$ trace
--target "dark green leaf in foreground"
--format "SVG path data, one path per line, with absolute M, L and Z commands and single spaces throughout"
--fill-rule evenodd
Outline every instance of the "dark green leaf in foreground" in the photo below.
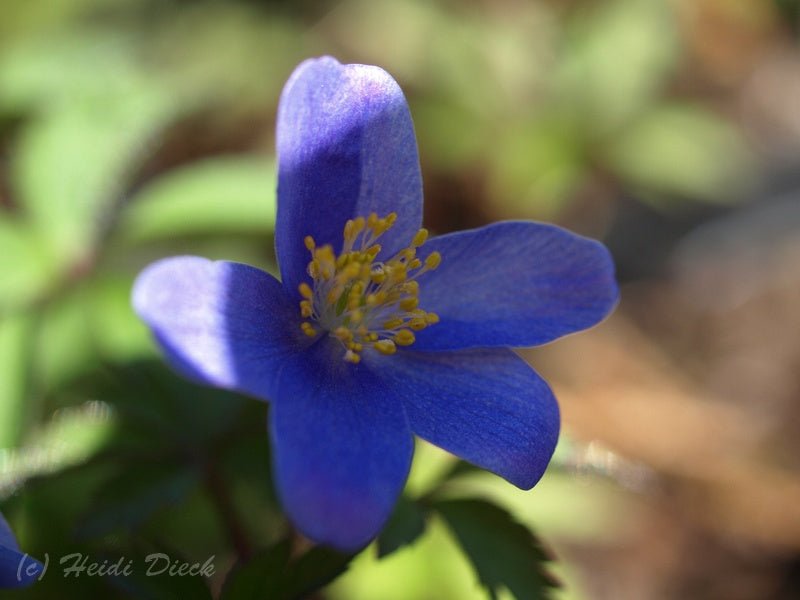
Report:
M 245 563 L 236 565 L 226 580 L 221 596 L 221 600 L 257 600 L 263 598 L 277 598 L 288 564 L 290 553 L 290 544 L 289 540 L 284 540 L 262 551 Z
M 115 573 L 104 578 L 113 587 L 125 593 L 125 597 L 140 600 L 213 600 L 207 581 L 212 576 L 216 567 L 215 557 L 210 557 L 204 562 L 196 562 L 180 555 L 172 549 L 160 548 L 152 548 L 153 552 L 145 552 L 141 549 L 126 552 L 118 559 L 121 569 L 130 564 L 128 571 Z M 114 564 L 114 559 L 109 557 L 108 564 Z
M 389 521 L 378 538 L 378 556 L 382 558 L 387 556 L 402 547 L 412 543 L 424 533 L 426 525 L 426 516 L 424 508 L 416 502 L 401 496 Z
M 331 582 L 346 571 L 354 555 L 344 554 L 330 548 L 322 546 L 316 546 L 298 558 L 291 566 L 289 574 L 289 594 L 286 598 L 301 598 L 314 591 L 321 588 Z
M 99 537 L 119 529 L 132 529 L 142 524 L 156 511 L 167 506 L 178 504 L 185 498 L 198 482 L 197 472 L 184 466 L 155 463 L 123 464 L 119 473 L 111 477 L 99 490 L 89 510 L 78 526 L 79 536 L 83 538 Z
M 487 589 L 491 598 L 496 598 L 500 588 L 507 587 L 518 600 L 534 600 L 552 598 L 551 590 L 559 585 L 544 565 L 549 559 L 540 542 L 532 532 L 513 518 L 507 511 L 484 500 L 468 499 L 435 501 L 433 508 L 438 511 L 447 523 L 474 567 L 481 582 Z
M 345 571 L 353 557 L 322 546 L 316 546 L 295 559 L 290 559 L 290 541 L 284 540 L 261 552 L 245 563 L 237 565 L 227 577 L 220 600 L 287 600 L 302 598 L 329 583 Z

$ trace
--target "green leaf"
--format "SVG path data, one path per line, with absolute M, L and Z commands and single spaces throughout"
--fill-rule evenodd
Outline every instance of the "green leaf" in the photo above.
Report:
M 229 430 L 236 422 L 244 407 L 249 404 L 245 398 L 237 394 L 192 383 L 177 375 L 159 360 L 144 360 L 107 367 L 90 373 L 76 382 L 71 391 L 77 394 L 105 400 L 114 408 L 127 433 L 138 432 L 150 451 L 168 449 L 183 451 L 190 448 L 200 451 L 213 439 Z
M 324 546 L 315 546 L 301 556 L 291 565 L 287 598 L 302 598 L 314 591 L 328 584 L 346 571 L 355 555 L 345 554 Z
M 186 559 L 171 549 L 161 547 L 147 553 L 140 550 L 123 552 L 123 566 L 128 560 L 131 566 L 129 574 L 107 577 L 106 582 L 125 593 L 125 597 L 140 600 L 213 600 L 207 581 L 208 577 L 213 576 L 213 572 L 203 572 L 203 567 L 209 565 L 212 571 L 216 568 L 213 556 L 206 560 L 197 561 Z M 109 564 L 113 564 L 115 559 L 109 558 Z
M 87 461 L 112 435 L 115 423 L 113 416 L 104 404 L 97 402 L 87 402 L 79 406 L 73 406 L 60 409 L 50 420 L 36 429 L 24 445 L 8 452 L 4 460 L 0 462 L 0 496 L 14 489 L 29 479 L 53 474 Z
M 262 551 L 245 563 L 237 564 L 228 575 L 219 600 L 259 600 L 263 598 L 278 599 L 282 582 L 282 576 L 285 572 L 289 558 L 291 545 L 288 540 L 284 540 L 267 549 Z
M 616 138 L 609 148 L 607 154 L 612 165 L 618 173 L 640 188 L 647 200 L 654 192 L 665 193 L 677 198 L 721 202 L 732 202 L 741 199 L 754 171 L 751 157 L 741 137 L 730 123 L 709 111 L 694 106 L 668 105 L 653 110 Z
M 377 540 L 378 550 L 378 556 L 382 559 L 402 547 L 413 543 L 424 533 L 426 525 L 426 511 L 420 504 L 402 496 L 396 506 L 390 519 Z
M 190 234 L 238 232 L 270 232 L 274 227 L 276 182 L 273 161 L 265 157 L 253 156 L 230 156 L 204 160 L 161 176 L 145 187 L 126 207 L 120 226 L 120 232 L 125 240 L 139 242 Z
M 322 546 L 315 546 L 296 559 L 290 560 L 291 544 L 289 540 L 284 540 L 257 554 L 247 562 L 237 565 L 227 577 L 220 600 L 259 600 L 266 598 L 273 600 L 290 600 L 303 597 L 331 582 L 346 570 L 353 557 Z
M 100 96 L 126 93 L 137 86 L 136 78 L 142 78 L 133 36 L 120 35 L 121 31 L 111 31 L 98 27 L 72 26 L 21 37 L 4 49 L 0 57 L 0 112 L 25 114 L 40 109 L 47 109 L 77 97 Z M 52 0 L 47 8 L 52 9 Z
M 21 440 L 25 421 L 26 384 L 29 373 L 29 363 L 31 323 L 26 315 L 17 315 L 0 320 L 0 391 L 0 449 L 14 446 Z
M 47 394 L 58 392 L 68 382 L 91 366 L 97 359 L 90 323 L 91 314 L 88 303 L 87 286 L 79 285 L 60 295 L 57 301 L 48 303 L 41 313 L 41 320 L 35 336 L 36 345 L 35 366 L 37 391 Z
M 646 0 L 613 0 L 594 4 L 581 11 L 576 11 L 577 17 L 569 22 L 561 54 L 563 59 L 558 65 L 556 79 L 563 102 L 587 117 L 584 127 L 607 133 L 644 109 L 660 91 L 678 59 L 679 47 L 675 18 L 670 8 L 663 3 Z
M 78 533 L 81 538 L 99 537 L 120 529 L 133 529 L 141 525 L 157 510 L 180 503 L 198 483 L 199 476 L 197 471 L 188 468 L 184 465 L 138 462 L 139 463 L 122 465 L 119 473 L 110 478 L 96 493 L 92 505 L 78 525 Z
M 93 244 L 110 217 L 114 205 L 119 199 L 153 139 L 174 112 L 173 102 L 158 89 L 136 88 L 124 94 L 75 99 L 34 120 L 22 130 L 14 154 L 11 177 L 16 196 L 34 223 L 55 249 L 69 260 L 81 258 Z
M 494 599 L 502 588 L 507 588 L 519 600 L 538 600 L 552 597 L 552 589 L 559 585 L 546 569 L 545 564 L 549 558 L 535 534 L 519 523 L 505 510 L 487 501 L 475 499 L 437 500 L 432 506 L 443 517 L 459 542 L 464 552 L 472 563 L 481 582 L 486 588 L 490 597 Z
M 20 307 L 38 298 L 52 283 L 55 270 L 52 258 L 45 250 L 46 240 L 25 222 L 8 218 L 4 215 L 0 215 L 0 279 L 0 312 Z

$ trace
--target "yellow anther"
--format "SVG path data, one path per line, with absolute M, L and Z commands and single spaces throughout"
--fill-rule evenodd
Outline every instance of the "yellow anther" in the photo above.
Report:
M 343 326 L 339 326 L 334 330 L 333 335 L 343 342 L 348 342 L 352 340 L 353 336 L 353 332 L 349 329 Z
M 437 251 L 430 253 L 425 260 L 425 265 L 427 269 L 431 270 L 435 269 L 440 265 L 441 261 L 441 254 Z
M 409 321 L 408 325 L 412 330 L 417 331 L 424 329 L 428 326 L 426 319 L 420 318 L 414 318 Z
M 353 311 L 361 306 L 361 299 L 362 299 L 361 295 L 357 293 L 355 294 L 351 292 L 347 299 L 347 309 Z
M 413 344 L 415 340 L 415 337 L 411 330 L 404 329 L 400 329 L 394 336 L 394 342 L 398 345 L 403 346 L 407 346 Z
M 355 364 L 359 363 L 361 359 L 360 355 L 353 351 L 348 349 L 344 356 L 344 360 L 351 363 Z
M 300 293 L 304 298 L 309 299 L 313 298 L 313 292 L 310 286 L 306 283 L 301 283 L 298 287 Z
M 407 346 L 415 342 L 415 332 L 439 321 L 438 316 L 419 308 L 419 284 L 411 274 L 437 268 L 441 260 L 439 253 L 434 251 L 423 261 L 417 257 L 417 249 L 428 240 L 427 229 L 419 229 L 407 247 L 398 251 L 394 256 L 378 262 L 381 246 L 377 240 L 398 221 L 397 213 L 390 213 L 382 218 L 375 212 L 367 216 L 347 220 L 343 226 L 344 244 L 338 257 L 329 243 L 319 247 L 311 236 L 306 236 L 303 243 L 312 255 L 307 270 L 314 283 L 301 283 L 298 287 L 301 298 L 300 307 L 302 318 L 312 320 L 301 323 L 301 330 L 310 337 L 318 336 L 320 328 L 327 331 L 343 345 L 345 361 L 356 364 L 362 360 L 362 352 L 372 349 L 384 355 L 394 354 L 399 346 Z
M 390 330 L 395 329 L 402 326 L 405 321 L 401 318 L 394 318 L 389 320 L 388 320 L 383 323 L 383 329 Z
M 388 275 L 391 281 L 396 283 L 400 283 L 406 281 L 407 275 L 406 268 L 402 264 L 398 264 L 400 265 L 392 266 L 389 270 Z
M 382 354 L 387 355 L 391 355 L 396 353 L 397 348 L 394 342 L 390 340 L 384 339 L 374 343 L 374 348 Z
M 419 283 L 416 281 L 408 281 L 403 284 L 403 290 L 407 293 L 411 295 L 418 295 L 419 291 Z
M 343 271 L 343 275 L 347 280 L 354 279 L 358 277 L 361 271 L 360 266 L 356 263 L 352 263 L 347 265 Z
M 410 311 L 416 308 L 419 302 L 417 297 L 413 296 L 402 299 L 399 304 L 400 308 L 406 311 Z

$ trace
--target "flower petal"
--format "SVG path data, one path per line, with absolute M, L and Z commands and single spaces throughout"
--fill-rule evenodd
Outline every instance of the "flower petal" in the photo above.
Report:
M 137 277 L 133 292 L 133 306 L 138 315 L 149 325 L 173 367 L 188 377 L 202 383 L 244 392 L 265 400 L 274 396 L 277 369 L 287 355 L 300 350 L 309 343 L 299 329 L 299 309 L 274 277 L 256 268 L 240 264 L 187 256 L 164 259 L 149 266 Z
M 313 236 L 318 245 L 331 244 L 337 253 L 341 247 L 343 227 L 347 219 L 375 211 L 381 217 L 393 211 L 398 213 L 397 223 L 380 239 L 385 253 L 393 252 L 405 246 L 420 226 L 422 214 L 422 187 L 415 136 L 407 103 L 397 83 L 381 68 L 361 65 L 342 65 L 330 56 L 303 62 L 287 82 L 281 97 L 277 120 L 278 202 L 276 229 L 276 245 L 283 283 L 293 294 L 303 279 L 310 257 L 303 243 L 305 235 Z
M 388 358 L 365 354 L 365 360 L 392 392 L 402 398 L 411 429 L 416 435 L 478 466 L 496 473 L 520 488 L 528 489 L 534 486 L 543 474 L 553 453 L 558 437 L 560 421 L 557 403 L 547 383 L 526 363 L 511 350 L 499 348 L 465 350 L 443 353 L 412 352 L 400 351 Z
M 367 369 L 343 361 L 341 347 L 329 338 L 324 338 L 298 360 L 288 361 L 280 377 L 280 400 L 271 407 L 271 437 L 274 448 L 275 476 L 285 509 L 298 528 L 311 539 L 347 551 L 360 549 L 375 537 L 389 516 L 407 478 L 413 450 L 413 442 L 402 406 Z
M 531 222 L 501 222 L 481 228 L 433 238 L 424 246 L 421 257 L 434 250 L 441 253 L 442 261 L 438 269 L 420 276 L 420 306 L 439 315 L 441 322 L 418 333 L 414 349 L 435 350 L 503 346 L 522 347 L 543 344 L 564 335 L 595 325 L 611 312 L 618 299 L 613 263 L 607 249 L 599 242 L 579 236 L 555 226 Z
M 21 552 L 14 536 L 4 518 L 0 514 L 0 589 L 4 589 L 24 587 L 34 582 L 42 572 L 43 566 L 36 560 Z

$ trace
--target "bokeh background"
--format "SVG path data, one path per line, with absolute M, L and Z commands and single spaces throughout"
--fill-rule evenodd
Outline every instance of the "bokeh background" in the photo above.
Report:
M 561 403 L 565 429 L 552 467 L 533 492 L 520 492 L 492 475 L 466 470 L 447 482 L 453 492 L 491 498 L 537 532 L 554 559 L 550 568 L 565 585 L 554 597 L 568 599 L 759 599 L 800 597 L 800 6 L 795 0 L 385 0 L 381 1 L 3 0 L 0 6 L 0 507 L 32 555 L 56 557 L 78 550 L 95 556 L 138 555 L 158 547 L 195 561 L 216 554 L 218 575 L 209 582 L 215 595 L 241 544 L 263 546 L 283 536 L 286 526 L 270 486 L 264 404 L 186 384 L 163 367 L 153 344 L 128 305 L 135 273 L 155 258 L 184 253 L 248 262 L 274 272 L 274 117 L 281 87 L 295 65 L 306 57 L 329 53 L 343 61 L 381 65 L 398 80 L 410 103 L 420 145 L 428 227 L 438 234 L 507 218 L 545 219 L 606 242 L 615 256 L 623 301 L 610 320 L 589 331 L 522 354 L 551 381 Z M 435 519 L 420 540 L 380 561 L 369 551 L 316 597 L 340 599 L 462 599 L 486 597 L 446 527 Z M 172 593 L 143 580 L 49 577 L 19 598 L 203 598 L 197 580 L 175 581 Z M 454 458 L 421 443 L 407 492 L 421 495 L 452 469 Z

